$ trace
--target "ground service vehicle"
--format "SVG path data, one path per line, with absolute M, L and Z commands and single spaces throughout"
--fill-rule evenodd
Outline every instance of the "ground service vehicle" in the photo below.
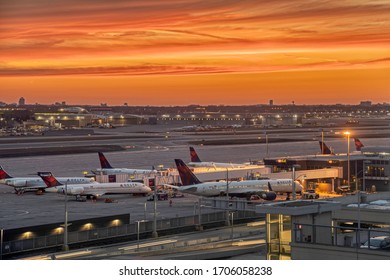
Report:
M 302 198 L 307 199 L 317 199 L 319 198 L 319 194 L 316 193 L 315 190 L 307 190 L 307 191 L 302 193 Z

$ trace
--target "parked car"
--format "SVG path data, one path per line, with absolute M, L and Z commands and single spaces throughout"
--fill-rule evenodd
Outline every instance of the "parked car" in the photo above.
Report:
M 388 236 L 376 236 L 378 237 L 373 237 L 368 240 L 362 245 L 361 244 L 360 248 L 375 249 L 386 250 L 390 250 L 390 237 Z

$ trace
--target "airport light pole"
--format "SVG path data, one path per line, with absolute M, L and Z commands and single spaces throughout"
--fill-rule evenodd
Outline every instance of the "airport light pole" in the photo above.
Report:
M 157 228 L 157 187 L 155 184 L 154 189 L 154 197 L 153 201 L 154 203 L 154 207 L 153 224 L 153 229 L 152 236 L 153 238 L 157 238 L 158 237 Z
M 349 189 L 351 187 L 350 184 L 350 134 L 352 134 L 348 131 L 344 132 L 345 135 L 347 135 L 347 149 L 348 165 L 347 169 L 348 179 L 348 185 Z
M 229 171 L 227 167 L 226 169 L 226 199 L 227 203 L 226 212 L 226 226 L 229 226 L 230 225 L 229 212 L 229 173 L 228 175 Z
M 295 180 L 296 180 L 295 176 L 295 172 L 296 168 L 300 168 L 300 165 L 296 164 L 293 164 L 292 167 L 292 200 L 296 200 L 296 191 Z
M 68 189 L 67 187 L 69 179 L 65 183 L 65 211 L 64 234 L 64 243 L 62 249 L 63 251 L 67 251 L 69 250 L 68 239 L 68 210 L 67 206 L 68 194 Z
M 139 245 L 140 237 L 140 223 L 145 222 L 147 222 L 147 220 L 139 220 L 135 221 L 137 222 L 137 251 L 139 251 L 139 249 L 140 243 Z
M 366 169 L 366 164 L 370 164 L 371 162 L 372 161 L 364 160 L 363 163 L 363 183 L 362 190 L 365 191 L 366 191 L 365 177 Z
M 146 221 L 147 211 L 147 202 L 145 202 L 144 205 L 144 218 Z
M 198 224 L 199 222 L 198 230 L 201 231 L 203 230 L 202 221 L 202 212 L 201 212 L 202 210 L 201 209 L 203 205 L 201 203 L 201 198 L 199 198 L 198 201 L 198 208 L 199 206 L 198 213 Z
M 361 215 L 360 211 L 361 201 L 361 193 L 359 188 L 358 193 L 358 218 L 357 216 L 358 222 L 358 230 L 356 238 L 357 240 L 357 249 L 360 245 L 360 238 L 361 220 Z M 366 166 L 367 162 L 368 164 L 372 162 L 370 161 L 364 160 L 363 163 L 363 171 L 362 169 L 363 175 L 363 184 L 362 188 L 365 192 L 366 189 L 365 184 L 365 176 Z M 358 258 L 358 255 L 357 256 Z
M 233 241 L 234 233 L 233 231 L 234 227 L 234 214 L 235 212 L 233 211 L 229 213 L 231 213 L 231 238 Z
M 2 260 L 3 252 L 3 241 L 4 229 L 2 228 L 0 228 L 0 260 Z
M 267 131 L 265 131 L 266 145 L 266 157 L 267 159 L 269 154 L 268 145 L 268 136 Z

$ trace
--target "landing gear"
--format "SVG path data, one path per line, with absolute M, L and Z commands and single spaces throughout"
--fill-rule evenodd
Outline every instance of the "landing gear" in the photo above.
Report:
M 44 190 L 40 189 L 36 191 L 36 195 L 40 195 L 44 194 Z
M 22 189 L 15 189 L 15 194 L 17 194 L 19 196 L 24 194 L 24 190 Z
M 76 201 L 85 202 L 86 200 L 86 198 L 81 196 L 82 195 L 76 195 Z

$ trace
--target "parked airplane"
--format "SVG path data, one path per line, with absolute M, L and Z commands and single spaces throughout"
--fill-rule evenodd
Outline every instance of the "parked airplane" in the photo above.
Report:
M 201 161 L 194 148 L 193 147 L 189 147 L 190 151 L 191 162 L 187 163 L 188 166 L 193 167 L 204 167 L 223 168 L 236 168 L 241 166 L 246 166 L 245 164 L 227 163 L 209 162 Z
M 108 194 L 142 194 L 146 195 L 152 191 L 150 187 L 146 186 L 142 183 L 136 182 L 114 183 L 87 184 L 77 184 L 79 185 L 69 184 L 65 185 L 61 183 L 53 176 L 51 172 L 38 172 L 38 174 L 43 180 L 50 191 L 53 190 L 59 193 L 65 194 L 65 187 L 67 190 L 67 195 L 76 195 L 76 200 L 80 200 L 82 196 L 97 198 L 97 197 Z
M 319 141 L 321 152 L 321 154 L 326 155 L 324 154 L 328 154 L 332 155 L 334 154 L 333 152 L 324 142 L 320 141 Z
M 0 183 L 13 187 L 14 187 L 16 194 L 20 194 L 26 191 L 44 191 L 47 187 L 44 181 L 39 177 L 11 177 L 0 165 Z M 93 178 L 81 177 L 59 177 L 58 180 L 62 183 L 68 182 L 72 184 L 99 184 Z
M 225 196 L 228 191 L 229 196 L 240 197 L 245 197 L 249 200 L 252 195 L 256 195 L 265 200 L 275 200 L 277 193 L 292 193 L 292 179 L 281 179 L 271 180 L 267 179 L 259 180 L 249 180 L 225 182 L 202 182 L 195 176 L 184 162 L 179 159 L 175 159 L 175 161 L 183 186 L 180 187 L 168 185 L 184 193 L 188 193 L 200 196 L 212 197 L 213 196 Z M 302 185 L 296 181 L 295 184 L 295 189 L 297 193 L 302 193 Z
M 361 148 L 365 146 L 363 144 L 358 138 L 354 138 L 354 140 L 356 151 L 361 151 Z
M 96 170 L 94 173 L 100 174 L 98 173 L 102 172 L 109 175 L 110 174 L 127 174 L 131 175 L 140 174 L 149 174 L 154 173 L 157 171 L 153 169 L 148 170 L 142 169 L 136 169 L 120 168 L 116 168 L 112 167 L 102 152 L 98 152 L 101 168 Z

